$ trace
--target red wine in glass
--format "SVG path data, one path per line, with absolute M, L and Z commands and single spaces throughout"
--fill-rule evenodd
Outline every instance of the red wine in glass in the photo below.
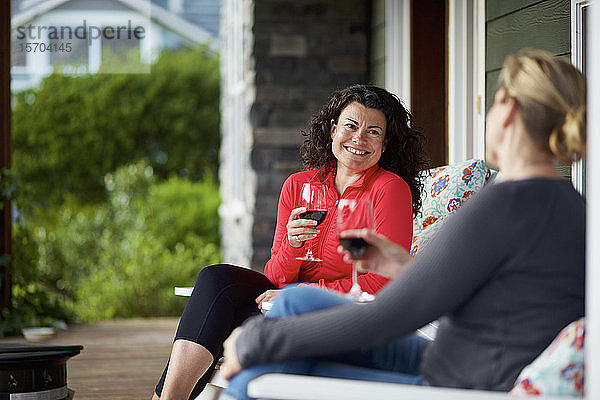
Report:
M 364 239 L 355 237 L 349 237 L 345 238 L 339 238 L 340 243 L 345 249 L 351 253 L 352 258 L 359 258 L 364 254 L 367 249 L 369 245 Z
M 327 213 L 327 210 L 310 210 L 299 214 L 299 218 L 304 219 L 309 219 L 313 220 L 317 222 L 317 227 L 323 221 Z
M 360 237 L 355 234 L 364 229 L 375 231 L 374 214 L 372 205 L 369 199 L 341 199 L 338 204 L 336 229 L 338 238 L 342 246 L 350 253 L 353 258 L 360 258 L 368 248 L 369 244 Z M 370 294 L 363 292 L 358 282 L 358 272 L 353 264 L 352 271 L 352 287 L 348 294 L 349 297 L 356 301 L 361 301 Z
M 307 211 L 299 214 L 299 218 L 315 220 L 317 222 L 317 226 L 323 221 L 327 213 L 326 198 L 327 188 L 324 184 L 313 182 L 307 182 L 302 185 L 298 207 L 305 207 Z M 308 246 L 306 254 L 302 257 L 297 257 L 296 260 L 319 262 L 323 261 L 313 254 L 311 247 L 312 247 L 312 240 L 308 240 Z

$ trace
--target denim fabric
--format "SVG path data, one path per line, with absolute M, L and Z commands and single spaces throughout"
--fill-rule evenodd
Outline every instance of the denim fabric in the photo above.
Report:
M 305 359 L 293 360 L 281 363 L 273 363 L 255 366 L 242 371 L 231 380 L 228 387 L 223 393 L 221 399 L 250 399 L 246 393 L 246 388 L 249 381 L 261 375 L 268 373 L 285 373 L 351 379 L 421 385 L 426 384 L 418 372 L 422 352 L 429 341 L 416 335 L 411 335 L 386 345 L 375 348 L 334 355 L 316 359 Z M 349 303 L 351 300 L 334 293 L 311 287 L 299 287 L 283 291 L 275 300 L 273 307 L 266 315 L 270 318 L 276 318 L 300 314 Z

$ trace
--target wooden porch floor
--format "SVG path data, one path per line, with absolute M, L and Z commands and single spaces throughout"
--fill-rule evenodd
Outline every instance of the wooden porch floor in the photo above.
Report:
M 76 392 L 73 400 L 104 399 L 127 400 L 150 399 L 155 385 L 165 365 L 169 355 L 172 342 L 179 318 L 161 318 L 159 319 L 139 319 L 108 321 L 95 324 L 71 326 L 67 331 L 62 331 L 45 343 L 63 345 L 83 345 L 84 348 L 80 354 L 70 359 L 67 364 L 68 387 Z M 0 343 L 25 343 L 22 337 L 0 338 Z

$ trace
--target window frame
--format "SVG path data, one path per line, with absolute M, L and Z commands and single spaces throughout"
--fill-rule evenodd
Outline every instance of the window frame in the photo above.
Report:
M 585 73 L 587 68 L 586 61 L 586 34 L 584 25 L 584 13 L 590 5 L 590 0 L 571 0 L 571 60 L 574 65 Z M 587 183 L 586 180 L 586 161 L 582 160 L 573 164 L 571 168 L 571 180 L 574 187 L 583 195 L 585 195 Z
M 485 0 L 457 0 L 449 2 L 448 51 L 450 60 L 448 68 L 448 160 L 450 164 L 472 158 L 484 159 L 485 153 L 485 6 Z
M 385 87 L 388 91 L 397 95 L 408 110 L 412 109 L 411 108 L 411 0 L 385 0 L 385 37 L 384 41 L 385 67 L 384 77 Z

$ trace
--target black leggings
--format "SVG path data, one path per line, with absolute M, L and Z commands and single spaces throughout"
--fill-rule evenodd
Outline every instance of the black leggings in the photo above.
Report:
M 267 290 L 276 288 L 267 277 L 260 273 L 252 270 L 227 264 L 219 264 L 206 267 L 199 273 L 193 292 L 185 307 L 174 340 L 183 339 L 197 343 L 208 349 L 214 358 L 214 362 L 198 382 L 191 393 L 190 399 L 194 399 L 204 388 L 211 378 L 216 364 L 222 355 L 222 344 L 235 327 L 239 326 L 243 321 L 252 316 L 261 314 L 254 299 Z M 168 367 L 168 363 L 155 389 L 155 393 L 160 397 Z

